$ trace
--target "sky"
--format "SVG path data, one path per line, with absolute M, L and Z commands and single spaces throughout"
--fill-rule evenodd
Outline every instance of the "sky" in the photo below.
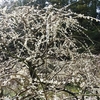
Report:
M 0 0 L 0 4 L 2 4 L 2 0 Z
M 2 2 L 5 1 L 18 1 L 16 0 L 0 0 L 0 4 L 4 3 Z

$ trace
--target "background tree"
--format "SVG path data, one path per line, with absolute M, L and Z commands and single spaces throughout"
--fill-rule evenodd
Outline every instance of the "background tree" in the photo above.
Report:
M 69 6 L 69 10 L 70 9 L 74 12 L 78 13 L 79 15 L 79 13 L 83 14 L 87 16 L 91 16 L 95 18 L 97 17 L 96 8 L 99 4 L 100 2 L 99 0 L 49 0 L 52 4 L 56 4 L 56 7 L 59 8 L 69 4 L 72 4 Z M 85 20 L 81 18 L 82 19 L 78 19 L 81 25 L 88 29 L 89 30 L 84 32 L 93 40 L 93 41 L 95 45 L 92 44 L 86 40 L 87 44 L 90 46 L 91 50 L 93 53 L 97 53 L 98 54 L 100 50 L 99 47 L 100 49 L 100 39 L 99 41 L 100 35 L 100 29 L 99 31 L 100 26 L 98 22 L 92 21 L 94 22 L 90 22 L 90 20 Z M 85 37 L 83 36 L 79 36 L 79 40 L 83 38 Z

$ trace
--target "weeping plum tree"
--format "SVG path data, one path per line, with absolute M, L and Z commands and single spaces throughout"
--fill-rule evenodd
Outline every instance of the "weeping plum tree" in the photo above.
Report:
M 7 95 L 10 99 L 27 100 L 41 100 L 39 99 L 48 100 L 54 100 L 55 98 L 58 100 L 64 99 L 75 98 L 76 100 L 80 99 L 84 100 L 85 96 L 93 94 L 95 98 L 99 98 L 99 94 L 98 90 L 94 90 L 95 86 L 99 88 L 100 81 L 99 80 L 100 77 L 99 72 L 98 58 L 99 59 L 96 55 L 91 54 L 88 46 L 85 41 L 81 42 L 72 36 L 74 32 L 76 32 L 83 35 L 92 42 L 92 41 L 88 36 L 84 34 L 83 30 L 87 30 L 81 26 L 77 20 L 77 18 L 82 18 L 92 20 L 96 20 L 93 18 L 88 16 L 84 16 L 80 14 L 73 13 L 73 12 L 67 9 L 67 6 L 59 9 L 52 7 L 47 9 L 43 9 L 39 10 L 29 6 L 23 6 L 21 7 L 16 7 L 11 13 L 7 13 L 1 9 L 0 11 L 2 15 L 0 18 L 0 74 L 0 78 L 1 98 L 6 98 Z M 67 87 L 70 83 L 75 87 L 77 87 L 76 92 L 68 90 Z M 79 53 L 82 48 L 83 52 Z

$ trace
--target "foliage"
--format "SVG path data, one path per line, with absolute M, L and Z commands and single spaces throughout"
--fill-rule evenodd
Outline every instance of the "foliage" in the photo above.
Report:
M 100 81 L 99 82 L 100 74 L 99 69 L 100 65 L 97 64 L 98 59 L 96 55 L 91 54 L 88 46 L 85 41 L 83 43 L 73 36 L 74 31 L 78 34 L 83 35 L 92 42 L 90 38 L 82 31 L 86 29 L 79 24 L 77 18 L 81 18 L 94 20 L 99 21 L 91 17 L 80 14 L 73 13 L 72 11 L 67 10 L 67 6 L 59 9 L 53 7 L 46 9 L 35 9 L 34 7 L 26 6 L 16 7 L 12 12 L 8 12 L 1 8 L 0 24 L 0 68 L 1 74 L 0 72 L 1 94 L 1 98 L 6 98 L 8 95 L 10 99 L 29 100 L 54 100 L 55 98 L 58 100 L 70 98 L 78 100 L 78 98 L 83 99 L 89 89 L 89 95 L 95 94 L 94 95 L 99 98 L 98 90 L 94 91 L 95 87 L 99 87 Z M 79 89 L 79 93 L 74 93 L 66 88 L 70 84 L 76 87 L 78 84 Z M 80 49 L 84 48 L 84 52 L 79 53 Z M 70 93 L 71 97 L 68 96 Z

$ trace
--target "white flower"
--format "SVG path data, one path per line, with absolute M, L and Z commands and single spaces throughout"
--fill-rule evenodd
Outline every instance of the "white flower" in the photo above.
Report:
M 12 100 L 8 97 L 4 97 L 3 100 Z
M 6 83 L 9 81 L 4 81 L 3 84 L 4 86 L 8 84 Z
M 15 75 L 11 75 L 10 77 L 11 79 L 15 78 Z
M 60 100 L 59 96 L 58 98 L 57 95 L 54 95 L 54 99 L 52 100 Z
M 41 77 L 40 81 L 43 82 L 43 79 Z
M 57 80 L 52 83 L 57 84 Z
M 85 86 L 85 82 L 82 82 L 80 85 L 80 87 L 84 87 Z

